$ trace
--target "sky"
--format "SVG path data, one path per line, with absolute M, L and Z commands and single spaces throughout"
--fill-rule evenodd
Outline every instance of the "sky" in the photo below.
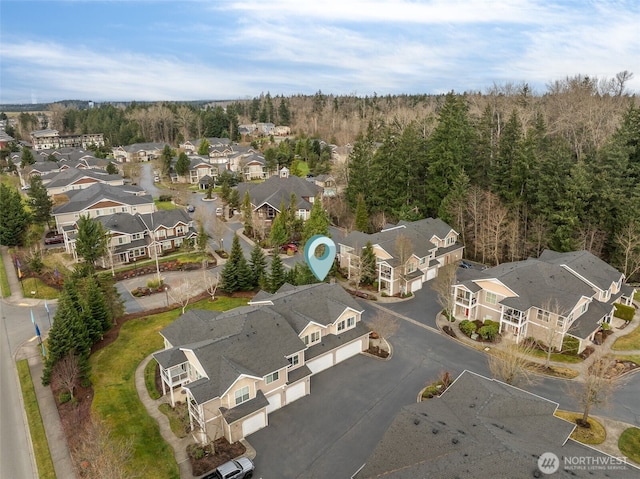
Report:
M 436 94 L 448 92 L 485 91 L 495 85 L 528 83 L 536 94 L 543 94 L 550 82 L 579 74 L 608 79 L 625 70 L 635 73 L 627 88 L 640 95 L 640 0 L 314 0 L 172 1 L 77 0 L 59 1 L 0 0 L 0 104 L 49 102 L 72 99 L 99 101 L 170 101 L 248 99 L 269 92 L 272 96 L 322 93 L 339 95 Z

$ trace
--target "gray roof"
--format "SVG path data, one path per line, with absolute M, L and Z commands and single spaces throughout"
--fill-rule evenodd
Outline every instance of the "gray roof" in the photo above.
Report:
M 140 215 L 145 224 L 152 230 L 160 227 L 171 228 L 175 227 L 177 224 L 182 223 L 187 225 L 192 221 L 186 210 L 179 208 L 169 210 L 160 210 L 150 214 L 144 214 Z
M 588 310 L 577 318 L 575 320 L 569 329 L 568 334 L 582 339 L 586 339 L 598 329 L 603 320 L 607 315 L 611 314 L 614 308 L 613 304 L 605 303 L 594 300 L 588 305 Z
M 495 278 L 499 280 L 519 296 L 502 299 L 501 304 L 521 311 L 525 311 L 532 307 L 550 310 L 557 305 L 560 314 L 565 315 L 575 306 L 581 297 L 589 297 L 593 296 L 593 290 L 585 283 L 561 266 L 533 259 L 502 264 L 498 266 L 484 270 L 481 275 L 486 278 Z
M 127 152 L 131 153 L 140 151 L 161 150 L 165 147 L 165 143 L 148 142 L 146 143 L 137 143 L 121 147 Z
M 61 187 L 69 185 L 82 178 L 89 178 L 94 179 L 100 182 L 107 182 L 121 180 L 123 178 L 119 175 L 110 175 L 103 171 L 98 169 L 78 169 L 74 167 L 70 167 L 61 171 L 52 178 L 47 184 L 47 188 Z
M 100 201 L 108 200 L 127 205 L 134 205 L 153 204 L 153 198 L 149 195 L 145 195 L 133 194 L 144 192 L 142 188 L 130 185 L 122 186 L 114 186 L 102 183 L 98 183 L 88 188 L 70 191 L 65 193 L 70 201 L 66 203 L 53 208 L 53 215 L 71 212 L 81 211 Z
M 34 171 L 42 173 L 59 172 L 60 168 L 57 162 L 51 161 L 40 161 L 35 163 L 31 165 L 25 166 L 25 170 L 27 170 L 30 172 Z
M 553 452 L 560 458 L 567 456 L 602 458 L 606 455 L 568 439 L 575 425 L 553 415 L 558 404 L 506 384 L 465 371 L 454 382 L 441 397 L 406 406 L 397 415 L 368 459 L 356 478 L 410 479 L 431 477 L 444 478 L 531 478 L 536 470 L 538 457 L 546 452 Z M 552 477 L 637 477 L 638 471 L 628 466 L 626 470 L 609 472 L 600 470 L 565 470 L 562 466 Z
M 439 218 L 432 218 L 427 218 L 412 222 L 400 221 L 397 225 L 405 225 L 409 228 L 415 229 L 420 234 L 425 237 L 431 238 L 431 236 L 435 236 L 439 239 L 442 240 L 454 229 Z
M 601 290 L 607 290 L 611 285 L 611 283 L 620 281 L 623 275 L 617 270 L 607 263 L 586 250 L 563 253 L 546 250 L 540 255 L 540 260 L 553 264 L 557 264 L 569 269 L 574 273 L 584 278 Z
M 246 191 L 249 191 L 252 203 L 256 208 L 261 206 L 267 204 L 277 210 L 280 208 L 282 201 L 288 208 L 291 197 L 291 193 L 295 193 L 298 202 L 295 208 L 300 209 L 310 210 L 312 205 L 302 198 L 316 197 L 321 191 L 320 187 L 308 182 L 301 178 L 296 176 L 291 176 L 287 178 L 282 178 L 278 176 L 273 176 L 261 183 L 240 183 L 237 187 L 240 198 L 243 198 Z
M 145 230 L 145 226 L 140 219 L 139 215 L 132 215 L 128 213 L 117 213 L 105 216 L 101 216 L 95 219 L 101 222 L 105 230 L 106 231 L 117 232 L 125 234 L 132 234 L 146 231 Z

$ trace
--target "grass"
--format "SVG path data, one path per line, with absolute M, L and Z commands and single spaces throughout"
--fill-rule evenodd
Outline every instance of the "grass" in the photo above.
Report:
M 552 353 L 550 359 L 551 361 L 572 364 L 579 363 L 583 361 L 583 359 L 577 356 L 558 353 Z M 547 356 L 547 352 L 538 349 L 533 349 L 531 355 L 535 357 L 546 360 Z
M 29 367 L 27 359 L 16 362 L 24 403 L 26 413 L 38 471 L 39 478 L 56 478 L 53 464 L 36 396 Z
M 169 403 L 162 403 L 158 409 L 167 416 L 172 432 L 179 438 L 187 437 L 189 424 L 189 415 L 186 403 L 176 403 L 176 407 L 172 408 Z
M 59 291 L 43 282 L 40 278 L 32 277 L 22 279 L 22 286 L 24 289 L 24 296 L 40 299 L 57 299 L 59 295 Z M 35 295 L 31 293 L 35 291 Z
M 171 449 L 161 436 L 157 422 L 149 416 L 138 396 L 134 381 L 135 370 L 141 361 L 153 352 L 163 348 L 163 342 L 159 331 L 175 320 L 180 314 L 180 308 L 171 311 L 129 321 L 122 326 L 117 341 L 92 355 L 90 359 L 94 389 L 92 412 L 111 426 L 114 440 L 133 438 L 133 455 L 127 466 L 128 472 L 133 475 L 143 473 L 145 477 L 172 478 L 179 478 L 179 471 Z M 195 308 L 217 310 L 226 310 L 246 304 L 246 299 L 221 297 L 214 302 L 205 300 L 192 304 L 188 309 Z
M 4 266 L 4 262 L 0 257 L 0 293 L 3 298 L 10 297 L 11 293 L 8 277 L 7 273 Z
M 158 210 L 171 210 L 179 208 L 178 206 L 170 201 L 164 201 L 162 202 L 156 199 L 155 198 L 154 202 Z
M 640 355 L 615 355 L 614 357 L 619 360 L 628 361 L 634 362 L 635 363 L 640 366 Z
M 554 377 L 569 379 L 573 379 L 579 375 L 579 372 L 573 369 L 569 368 L 565 368 L 553 365 L 551 365 L 546 370 L 543 365 L 541 365 L 533 369 L 541 373 Z
M 157 361 L 155 359 L 151 359 L 145 368 L 144 374 L 147 391 L 150 397 L 155 400 L 161 398 L 161 393 L 157 389 L 155 383 Z
M 196 252 L 186 253 L 182 252 L 174 253 L 164 256 L 158 256 L 159 265 L 172 261 L 178 260 L 182 262 L 201 262 L 206 255 Z M 136 270 L 134 269 L 145 267 L 150 265 L 155 267 L 155 258 L 151 258 L 143 261 L 138 261 L 134 264 L 130 264 L 120 268 L 116 268 L 115 271 L 117 273 Z M 102 273 L 103 274 L 111 274 L 110 270 Z
M 632 427 L 625 430 L 621 435 L 618 442 L 618 446 L 621 452 L 636 463 L 640 463 L 640 428 Z
M 635 327 L 635 329 L 630 333 L 620 337 L 616 340 L 612 346 L 613 350 L 621 351 L 628 350 L 640 350 L 640 325 L 634 325 L 633 321 L 628 327 Z
M 583 414 L 560 410 L 557 410 L 555 415 L 577 425 L 570 437 L 575 440 L 584 444 L 595 445 L 600 444 L 606 440 L 606 431 L 603 425 L 598 421 L 590 417 L 588 418 L 589 428 L 580 427 L 576 423 L 576 419 L 582 418 Z

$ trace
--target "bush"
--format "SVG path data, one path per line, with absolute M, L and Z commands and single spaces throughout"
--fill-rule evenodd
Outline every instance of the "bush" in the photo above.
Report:
M 493 321 L 487 320 L 483 326 L 478 329 L 478 332 L 484 341 L 493 341 L 497 335 L 499 331 L 499 324 Z
M 609 330 L 610 328 L 610 324 L 608 323 L 604 323 L 604 321 L 601 325 L 602 330 L 605 331 Z
M 147 281 L 147 287 L 151 289 L 156 289 L 163 285 L 163 281 L 161 278 L 160 280 L 156 279 L 151 279 Z
M 459 327 L 462 332 L 466 335 L 470 337 L 472 334 L 476 332 L 476 324 L 473 322 L 468 321 L 470 320 L 463 320 L 462 322 L 461 320 Z
M 562 353 L 569 355 L 577 355 L 580 341 L 576 338 L 568 335 L 564 337 L 562 345 Z
M 172 201 L 172 195 L 160 195 L 158 201 L 161 202 L 168 202 Z
M 614 316 L 629 322 L 633 319 L 635 312 L 635 308 L 631 306 L 623 305 L 618 303 L 614 303 L 614 309 L 615 307 Z
M 71 394 L 67 391 L 63 391 L 65 392 L 61 392 L 58 396 L 59 403 L 63 404 L 70 401 L 71 399 Z

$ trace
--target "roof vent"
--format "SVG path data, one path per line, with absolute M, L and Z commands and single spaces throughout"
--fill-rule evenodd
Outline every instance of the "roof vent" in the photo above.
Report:
M 454 437 L 454 439 L 453 437 L 451 441 L 453 445 L 458 444 L 459 440 L 458 439 Z
M 435 436 L 436 433 L 437 435 L 439 431 L 437 428 L 434 428 L 433 427 L 432 432 Z
M 420 424 L 420 420 L 416 418 L 415 420 L 414 418 L 414 425 L 418 425 Z

